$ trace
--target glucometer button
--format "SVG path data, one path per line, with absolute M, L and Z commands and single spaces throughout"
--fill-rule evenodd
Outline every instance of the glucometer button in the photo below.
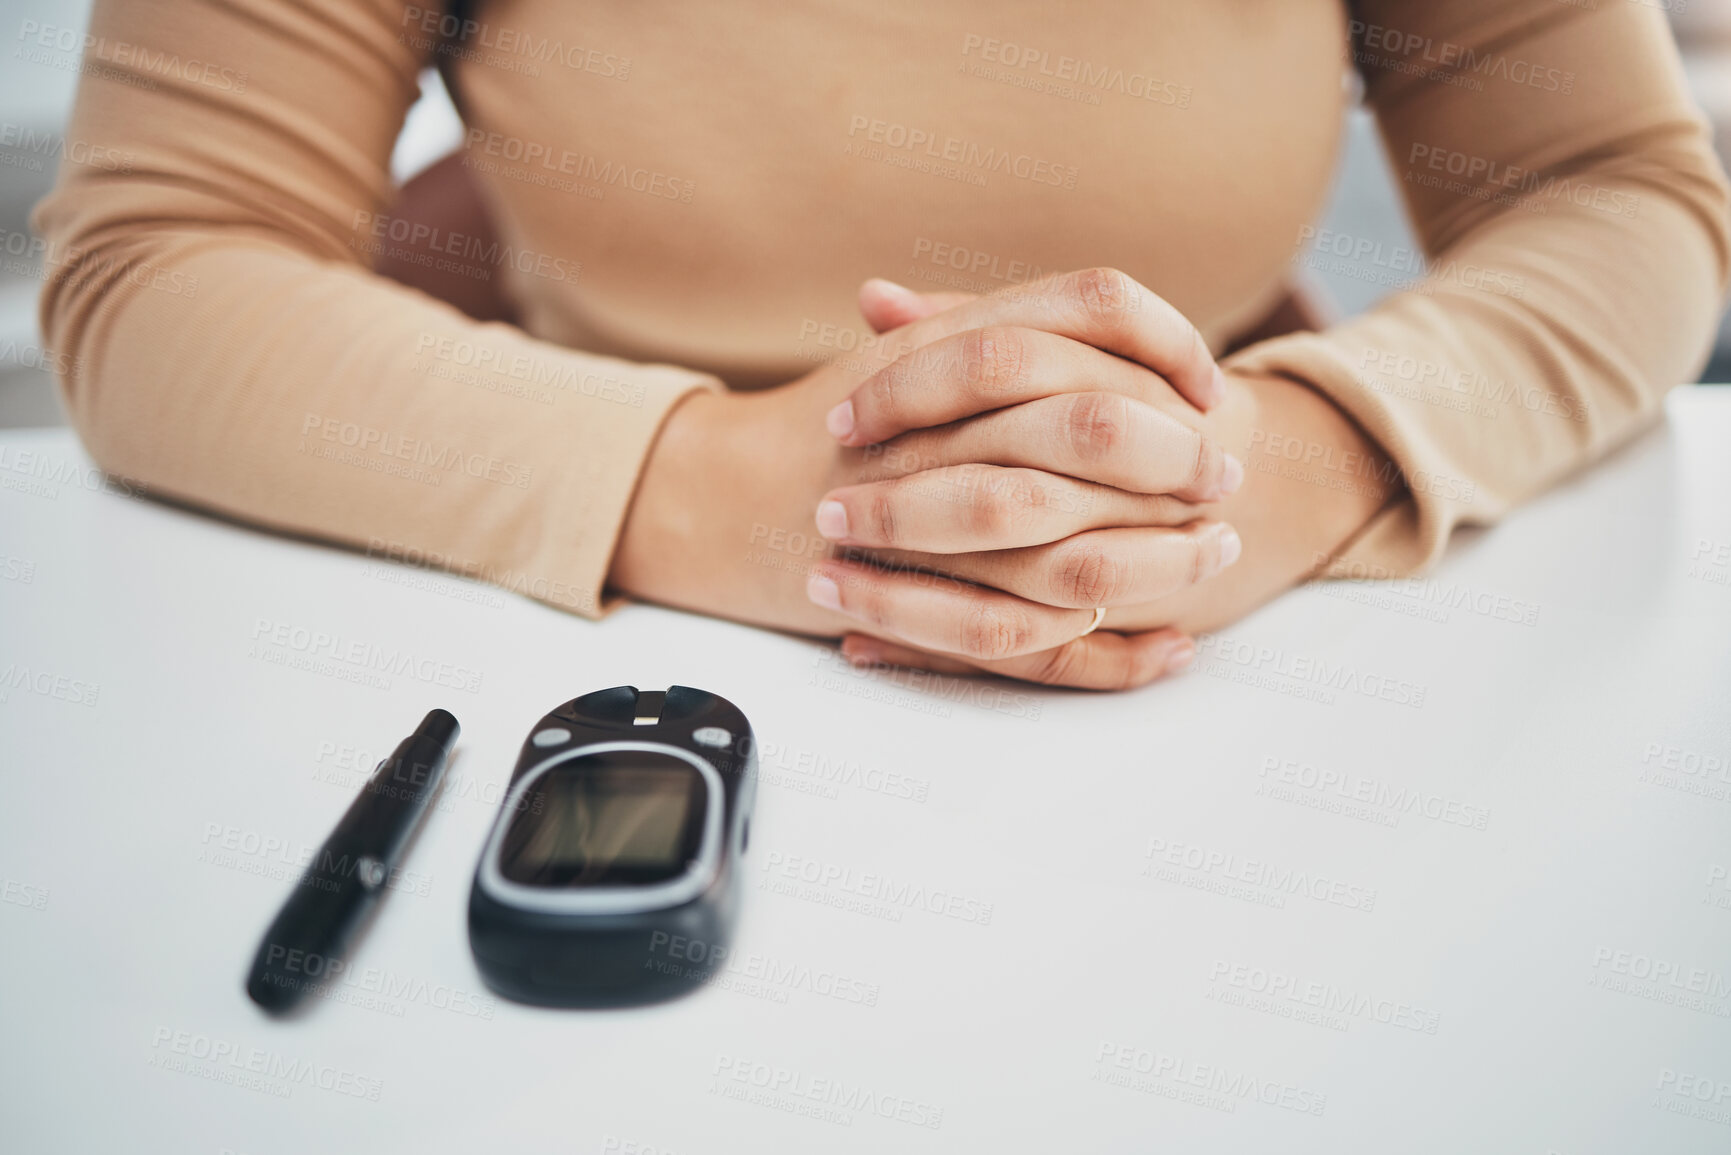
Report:
M 707 726 L 693 732 L 692 737 L 694 741 L 700 744 L 714 748 L 723 748 L 730 744 L 732 737 L 731 733 L 724 728 L 713 726 Z
M 570 740 L 572 735 L 570 730 L 559 727 L 549 727 L 536 732 L 532 737 L 532 743 L 538 747 L 545 748 L 561 744 Z

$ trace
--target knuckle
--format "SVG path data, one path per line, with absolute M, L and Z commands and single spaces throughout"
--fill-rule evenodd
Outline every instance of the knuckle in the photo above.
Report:
M 1209 549 L 1204 536 L 1192 533 L 1185 536 L 1185 550 L 1187 551 L 1188 577 L 1186 584 L 1194 585 L 1202 581 L 1210 573 L 1209 560 Z
M 1073 394 L 1065 420 L 1065 431 L 1076 458 L 1085 463 L 1096 464 L 1106 460 L 1123 445 L 1128 425 L 1122 398 L 1112 394 L 1096 393 Z
M 1013 534 L 1023 516 L 1014 494 L 1002 485 L 986 484 L 974 487 L 968 509 L 971 530 L 987 540 L 1007 539 Z
M 862 592 L 858 600 L 858 612 L 864 620 L 881 632 L 895 632 L 891 602 L 887 595 L 873 591 Z
M 1061 552 L 1054 577 L 1055 593 L 1079 606 L 1092 607 L 1103 605 L 1120 595 L 1125 580 L 1122 563 L 1097 544 L 1084 542 L 1067 547 Z
M 858 573 L 845 573 L 836 578 L 840 590 L 842 603 L 845 610 L 873 626 L 883 630 L 891 630 L 892 609 L 887 591 Z
M 1111 323 L 1121 318 L 1127 307 L 1133 282 L 1124 272 L 1111 267 L 1096 267 L 1079 271 L 1073 276 L 1071 288 L 1074 299 L 1085 315 L 1095 322 Z
M 1022 379 L 1027 355 L 1025 340 L 1012 328 L 993 326 L 972 330 L 963 335 L 960 347 L 961 373 L 963 382 L 983 395 L 996 395 L 1012 389 Z
M 856 409 L 863 403 L 868 408 L 877 410 L 882 416 L 892 417 L 898 412 L 902 399 L 902 390 L 900 380 L 903 365 L 898 361 L 880 370 L 854 394 Z
M 1200 435 L 1194 435 L 1194 455 L 1186 482 L 1188 486 L 1203 486 L 1210 478 L 1211 457 L 1218 459 L 1214 453 L 1212 444 L 1207 438 Z
M 1201 331 L 1185 317 L 1184 322 L 1188 329 L 1191 349 L 1192 371 L 1200 378 L 1211 377 L 1216 366 L 1215 357 Z
M 1004 489 L 1016 510 L 1031 521 L 1041 514 L 1064 513 L 1073 503 L 1073 493 L 1061 483 L 1052 485 L 1036 474 L 1024 474 L 1017 470 L 1011 473 L 1004 483 Z
M 874 486 L 867 501 L 867 528 L 881 545 L 890 546 L 898 545 L 896 508 L 897 500 L 896 486 Z
M 919 406 L 919 384 L 930 378 L 937 353 L 930 345 L 917 348 L 889 351 L 895 358 L 876 373 L 870 389 L 862 391 L 869 393 L 883 415 L 898 424 Z
M 1026 648 L 1033 631 L 1025 615 L 1016 609 L 993 602 L 980 600 L 975 602 L 961 618 L 959 627 L 962 652 L 979 659 L 990 660 L 1006 658 L 1021 652 Z
M 879 632 L 896 633 L 897 621 L 897 601 L 889 589 L 871 588 L 864 591 L 862 612 L 865 620 Z

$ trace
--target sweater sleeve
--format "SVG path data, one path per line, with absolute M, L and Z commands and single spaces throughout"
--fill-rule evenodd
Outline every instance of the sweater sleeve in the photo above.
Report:
M 47 242 L 42 327 L 64 356 L 62 392 L 77 432 L 99 465 L 166 495 L 232 516 L 484 578 L 587 616 L 600 614 L 605 576 L 641 467 L 665 415 L 687 391 L 721 385 L 706 374 L 585 354 L 535 339 L 507 325 L 476 323 L 438 302 L 370 273 L 367 257 L 392 190 L 388 161 L 425 60 L 402 31 L 404 7 L 390 0 L 97 0 L 88 32 L 83 73 L 56 189 L 38 208 L 34 225 Z M 579 276 L 578 265 L 555 254 L 530 254 L 540 275 Z M 462 257 L 484 272 L 515 256 L 496 247 Z
M 1699 371 L 1719 311 L 1728 271 L 1727 188 L 1703 119 L 1691 104 L 1664 16 L 1654 7 L 1622 2 L 1580 6 L 1546 0 L 1362 0 L 1351 9 L 1351 48 L 1424 254 L 1387 252 L 1358 237 L 1319 235 L 1320 257 L 1360 262 L 1409 283 L 1372 310 L 1326 331 L 1271 340 L 1235 355 L 1228 367 L 1288 376 L 1320 390 L 1381 444 L 1406 487 L 1325 569 L 1326 576 L 1401 576 L 1419 571 L 1438 558 L 1456 524 L 1487 524 L 1657 419 L 1665 391 Z

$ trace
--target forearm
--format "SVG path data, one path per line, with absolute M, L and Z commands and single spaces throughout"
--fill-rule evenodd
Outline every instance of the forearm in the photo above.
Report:
M 83 76 L 68 136 L 100 154 L 129 157 L 121 172 L 70 163 L 34 215 L 49 265 L 41 310 L 47 343 L 64 354 L 62 386 L 72 421 L 97 463 L 160 494 L 281 529 L 486 577 L 571 610 L 597 614 L 599 588 L 635 478 L 662 415 L 686 390 L 720 384 L 706 375 L 585 355 L 501 325 L 484 325 L 363 269 L 365 253 L 389 239 L 390 154 L 423 61 L 389 6 L 303 5 L 280 14 L 286 34 L 248 5 L 135 4 L 105 0 L 92 11 L 90 34 L 140 51 Z M 219 57 L 253 87 L 214 89 L 180 73 L 159 75 L 142 61 L 177 53 L 179 59 Z M 511 267 L 485 258 L 488 279 Z
M 1401 487 L 1392 465 L 1373 442 L 1331 402 L 1309 387 L 1283 378 L 1229 375 L 1228 399 L 1201 420 L 1206 431 L 1246 464 L 1245 482 L 1236 493 L 1209 507 L 1209 514 L 1234 526 L 1244 543 L 1241 560 L 1211 578 L 1154 603 L 1108 613 L 1107 628 L 1128 629 L 1171 624 L 1192 632 L 1209 631 L 1240 617 L 1300 582 L 1362 529 Z
M 1460 0 L 1423 6 L 1400 0 L 1364 0 L 1353 7 L 1358 27 L 1403 27 L 1410 45 L 1451 42 L 1470 60 L 1523 59 L 1532 74 L 1566 79 L 1570 88 L 1550 91 L 1489 74 L 1482 86 L 1442 82 L 1418 57 L 1374 50 L 1358 54 L 1395 178 L 1425 255 L 1422 280 L 1337 326 L 1267 341 L 1230 358 L 1230 367 L 1309 381 L 1356 420 L 1401 467 L 1408 499 L 1358 537 L 1333 571 L 1416 575 L 1435 560 L 1458 525 L 1487 525 L 1658 419 L 1665 391 L 1695 374 L 1711 340 L 1731 255 L 1726 182 L 1683 82 L 1662 13 L 1638 4 L 1563 6 L 1541 0 Z
M 71 269 L 48 311 L 49 329 L 73 364 L 63 383 L 71 416 L 90 454 L 106 469 L 144 483 L 150 492 L 279 529 L 368 549 L 382 556 L 488 578 L 577 613 L 598 614 L 601 578 L 643 454 L 662 414 L 684 390 L 703 386 L 701 376 L 667 367 L 641 366 L 558 348 L 502 326 L 481 326 L 382 279 L 319 265 L 282 250 L 256 246 L 225 249 L 208 242 L 200 253 L 160 246 L 146 259 L 198 292 L 102 293 Z M 546 385 L 525 387 L 530 373 Z

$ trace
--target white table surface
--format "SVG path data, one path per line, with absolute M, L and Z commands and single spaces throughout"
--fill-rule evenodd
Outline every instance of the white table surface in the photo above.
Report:
M 1673 395 L 1668 424 L 1488 532 L 1461 538 L 1427 586 L 1328 585 L 1296 592 L 1205 644 L 1200 667 L 1176 682 L 1118 696 L 1041 691 L 1008 683 L 856 676 L 815 643 L 644 606 L 595 624 L 493 589 L 244 529 L 102 489 L 67 432 L 0 434 L 0 1149 L 10 1152 L 481 1152 L 562 1153 L 1366 1151 L 1725 1152 L 1731 1141 L 1731 392 L 1692 389 Z M 464 921 L 471 871 L 519 742 L 542 712 L 579 693 L 616 684 L 702 686 L 734 699 L 754 722 L 765 757 L 734 967 L 717 986 L 656 1009 L 599 1013 L 530 1010 L 488 995 L 469 956 Z M 452 709 L 465 727 L 445 791 L 341 986 L 301 1018 L 269 1021 L 242 994 L 245 965 L 293 876 L 293 854 L 321 842 L 371 766 L 433 705 Z M 372 686 L 254 639 L 264 621 L 478 672 L 477 693 L 401 673 Z

